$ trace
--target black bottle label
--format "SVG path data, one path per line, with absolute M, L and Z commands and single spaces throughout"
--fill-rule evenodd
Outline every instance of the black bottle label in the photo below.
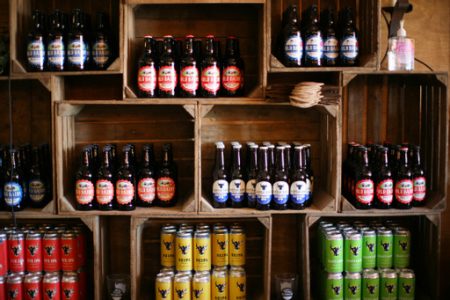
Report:
M 328 60 L 329 61 L 336 61 L 339 55 L 339 44 L 337 38 L 333 36 L 327 38 L 324 42 L 323 52 L 324 58 Z
M 88 53 L 88 47 L 83 38 L 83 37 L 75 39 L 74 39 L 68 42 L 67 56 L 69 63 L 75 66 L 82 67 L 83 67 L 86 61 L 87 61 Z
M 40 180 L 36 179 L 37 180 L 31 180 L 28 185 L 28 189 L 29 195 L 30 200 L 36 203 L 42 202 L 44 200 L 46 192 L 45 184 Z
M 317 61 L 321 59 L 323 54 L 323 41 L 321 36 L 319 32 L 318 33 L 310 35 L 305 39 L 305 55 L 306 59 L 314 60 Z
M 27 48 L 27 56 L 28 62 L 30 66 L 38 68 L 42 68 L 44 63 L 45 57 L 45 48 L 44 43 L 42 38 L 38 38 L 29 42 Z
M 342 38 L 340 50 L 340 54 L 343 59 L 345 59 L 352 60 L 357 58 L 359 51 L 359 47 L 357 38 L 353 35 L 347 35 Z
M 109 44 L 103 39 L 99 39 L 93 44 L 92 49 L 92 58 L 95 64 L 101 66 L 105 65 L 107 63 L 110 58 L 111 53 Z
M 284 47 L 285 57 L 290 61 L 301 61 L 301 60 L 303 56 L 303 42 L 301 37 L 298 33 L 297 35 L 292 35 L 287 38 L 285 42 Z
M 47 52 L 47 57 L 49 65 L 55 67 L 63 67 L 64 65 L 65 53 L 65 48 L 64 44 L 63 39 L 62 37 L 58 37 L 48 43 Z

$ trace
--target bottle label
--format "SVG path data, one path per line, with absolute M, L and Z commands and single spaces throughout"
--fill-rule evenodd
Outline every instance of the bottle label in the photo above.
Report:
M 31 66 L 38 67 L 42 67 L 44 63 L 45 57 L 45 49 L 42 37 L 37 39 L 29 42 L 27 49 L 27 56 L 28 62 Z
M 175 90 L 177 83 L 177 76 L 175 68 L 175 66 L 161 66 L 158 73 L 158 87 L 161 91 L 166 92 L 170 92 L 174 90 Z
M 82 67 L 87 62 L 88 49 L 83 37 L 79 37 L 81 38 L 71 40 L 68 44 L 67 55 L 68 60 L 71 65 Z
M 228 91 L 234 92 L 236 91 L 243 86 L 244 80 L 243 73 L 238 67 L 234 66 L 228 66 L 223 70 L 222 77 L 222 84 L 224 89 Z
M 187 92 L 192 93 L 196 92 L 198 90 L 199 82 L 199 72 L 197 67 L 193 66 L 186 66 L 181 70 L 180 75 L 180 85 L 181 89 Z
M 201 85 L 203 89 L 209 92 L 214 93 L 218 92 L 218 91 L 220 87 L 220 71 L 218 67 L 216 66 L 211 66 L 202 70 L 201 79 Z
M 323 53 L 325 58 L 329 60 L 335 60 L 338 58 L 339 50 L 338 41 L 336 37 L 332 36 L 331 36 L 324 41 Z
M 57 67 L 61 67 L 64 66 L 65 52 L 65 48 L 63 40 L 63 37 L 56 37 L 55 39 L 48 43 L 47 52 L 47 57 L 49 65 Z
M 156 190 L 158 199 L 162 201 L 169 201 L 173 199 L 175 195 L 176 189 L 175 181 L 172 178 L 168 177 L 160 177 L 162 178 L 158 178 Z
M 305 54 L 306 58 L 315 60 L 319 60 L 322 58 L 323 52 L 323 41 L 319 31 L 317 34 L 309 36 L 306 40 L 305 45 Z
M 369 204 L 373 201 L 374 193 L 374 184 L 372 180 L 368 179 L 362 179 L 364 180 L 357 181 L 355 189 L 355 196 L 357 201 L 363 204 Z
M 108 43 L 103 39 L 100 39 L 96 41 L 92 47 L 92 57 L 95 64 L 99 65 L 103 65 L 107 63 L 110 58 L 111 54 L 110 48 Z
M 134 197 L 135 193 L 135 189 L 133 183 L 128 180 L 124 180 L 122 179 L 117 181 L 116 186 L 116 197 L 118 204 L 123 205 L 125 205 L 131 203 Z
M 222 179 L 214 181 L 212 190 L 213 196 L 214 201 L 220 203 L 224 203 L 228 200 L 229 192 L 229 186 L 227 181 Z
M 40 180 L 31 180 L 28 185 L 28 191 L 30 200 L 34 202 L 39 202 L 43 201 L 45 197 L 46 191 L 44 183 Z
M 255 189 L 257 203 L 264 205 L 270 204 L 270 203 L 272 199 L 272 184 L 269 182 L 265 181 L 261 181 L 256 184 L 256 191 Z
M 310 198 L 310 186 L 307 182 L 303 181 L 296 181 L 291 184 L 290 193 L 291 197 L 291 201 L 296 204 L 303 204 L 309 200 Z
M 246 184 L 246 191 L 247 199 L 249 203 L 255 203 L 256 201 L 256 179 L 250 179 Z
M 95 193 L 94 190 L 94 186 L 92 182 L 88 180 L 81 179 L 76 181 L 76 192 L 75 190 L 76 198 L 77 202 L 82 205 L 91 203 L 93 201 Z
M 240 179 L 235 179 L 230 182 L 229 191 L 230 189 L 230 197 L 232 202 L 241 202 L 244 200 L 245 190 L 246 186 L 244 181 Z
M 342 57 L 345 58 L 350 59 L 354 59 L 358 56 L 359 50 L 358 42 L 357 38 L 353 35 L 349 35 L 351 36 L 346 36 L 342 39 L 340 51 Z
M 303 54 L 303 42 L 300 35 L 299 34 L 297 35 L 293 35 L 287 38 L 287 39 L 284 46 L 284 51 L 286 56 L 289 60 L 296 61 L 301 61 Z
M 273 184 L 273 189 L 272 187 L 273 193 L 273 198 L 274 202 L 281 205 L 286 204 L 289 198 L 289 186 L 287 182 L 283 181 L 278 181 Z
M 23 198 L 23 190 L 21 186 L 21 185 L 16 182 L 7 182 L 4 186 L 4 199 L 5 203 L 9 206 L 15 206 L 19 204 L 20 204 Z
M 413 197 L 414 201 L 419 201 L 419 202 L 424 200 L 426 195 L 426 178 L 421 176 L 422 177 L 418 177 L 414 178 L 413 185 Z
M 140 200 L 147 203 L 151 203 L 154 201 L 156 194 L 155 182 L 154 178 L 142 178 L 138 183 L 138 196 Z
M 386 204 L 391 204 L 393 201 L 393 187 L 394 189 L 393 180 L 391 179 L 385 179 L 378 183 L 377 187 L 376 188 L 376 195 L 379 201 Z
M 154 66 L 155 65 L 147 66 L 149 65 L 145 66 L 142 66 L 138 71 L 138 86 L 139 90 L 146 92 L 151 92 L 155 90 L 156 88 L 156 70 Z
M 108 204 L 112 202 L 114 197 L 114 186 L 109 180 L 101 179 L 96 182 L 96 197 L 97 203 L 101 204 L 102 205 Z
M 395 184 L 395 192 L 394 190 L 396 200 L 403 204 L 408 204 L 412 201 L 413 197 L 413 184 L 412 180 L 408 179 L 402 179 Z

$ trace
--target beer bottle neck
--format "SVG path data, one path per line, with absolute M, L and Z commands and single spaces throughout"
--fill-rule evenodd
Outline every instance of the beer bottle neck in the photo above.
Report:
M 205 51 L 205 55 L 210 55 L 211 57 L 214 53 L 214 43 L 213 38 L 209 38 L 206 40 Z
M 416 148 L 414 152 L 414 163 L 416 166 L 420 166 L 421 164 L 420 149 L 421 148 Z
M 102 163 L 103 167 L 104 167 L 108 168 L 110 165 L 110 152 L 109 150 L 105 150 L 104 152 L 103 150 L 103 159 Z
M 383 166 L 387 166 L 389 165 L 388 150 L 386 149 L 381 152 L 381 165 Z
M 276 152 L 276 170 L 284 172 L 285 170 L 285 163 L 284 148 L 277 148 Z
M 302 148 L 296 148 L 295 151 L 294 156 L 295 162 L 295 166 L 294 166 L 296 171 L 300 170 L 304 170 L 305 168 L 304 161 L 305 157 L 303 151 L 305 150 Z
M 366 149 L 362 151 L 361 155 L 360 162 L 362 166 L 367 167 L 369 166 L 369 163 L 368 150 Z
M 250 158 L 250 169 L 252 170 L 257 168 L 258 157 L 257 148 L 251 148 L 250 151 L 251 151 Z
M 144 44 L 145 52 L 147 55 L 151 55 L 153 51 L 153 39 L 149 37 L 146 37 L 144 41 Z
M 226 52 L 227 57 L 238 57 L 239 55 L 239 44 L 237 39 L 233 37 L 227 39 Z
M 150 148 L 146 148 L 145 150 L 144 148 L 143 155 L 143 162 L 144 166 L 149 166 L 152 162 L 152 152 Z
M 108 21 L 105 14 L 103 13 L 98 13 L 97 16 L 97 30 L 100 31 L 104 31 L 108 29 L 109 22 Z
M 127 150 L 123 152 L 123 166 L 125 167 L 129 167 L 130 165 L 130 154 L 129 150 Z
M 172 159 L 171 151 L 169 149 L 165 149 L 163 153 L 163 164 L 165 165 L 169 165 L 171 163 Z
M 35 166 L 39 166 L 40 164 L 40 159 L 39 150 L 36 148 L 33 149 L 32 158 L 32 165 Z
M 240 149 L 238 148 L 233 148 L 233 162 L 232 169 L 234 170 L 239 169 L 241 168 L 241 164 Z
M 400 152 L 400 164 L 403 165 L 407 165 L 409 164 L 408 157 L 408 151 L 405 149 L 401 149 Z
M 187 38 L 185 42 L 185 47 L 184 52 L 185 56 L 192 56 L 193 54 L 193 39 L 191 38 Z
M 164 41 L 164 53 L 169 54 L 173 53 L 172 52 L 172 39 L 167 39 L 167 37 Z
M 224 170 L 225 168 L 224 150 L 223 148 L 217 148 L 216 151 L 216 169 L 220 170 Z
M 90 158 L 89 149 L 88 151 L 87 149 L 83 151 L 82 160 L 82 162 L 83 166 L 88 167 L 90 166 Z
M 266 172 L 268 172 L 269 168 L 268 163 L 268 153 L 267 149 L 261 149 L 260 152 L 260 169 Z

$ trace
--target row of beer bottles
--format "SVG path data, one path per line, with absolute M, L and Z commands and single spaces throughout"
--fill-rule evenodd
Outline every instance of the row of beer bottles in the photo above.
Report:
M 162 162 L 158 165 L 154 158 L 154 149 L 153 144 L 147 144 L 142 147 L 142 160 L 138 164 L 136 156 L 136 147 L 132 144 L 127 144 L 122 149 L 122 156 L 120 162 L 116 156 L 116 145 L 109 144 L 103 147 L 101 157 L 98 144 L 85 147 L 82 151 L 81 164 L 76 175 L 75 192 L 78 210 L 90 210 L 94 209 L 105 210 L 134 210 L 136 206 L 147 207 L 156 205 L 164 207 L 175 206 L 177 201 L 177 169 L 173 159 L 171 144 L 164 144 L 162 148 Z
M 28 206 L 35 208 L 41 208 L 48 204 L 52 198 L 52 174 L 50 149 L 48 144 L 44 144 L 38 147 L 32 147 L 29 143 L 18 149 L 6 146 L 0 150 L 1 154 L 0 159 L 0 195 L 1 203 L 0 208 L 8 211 L 12 210 L 17 211 L 21 210 Z
M 159 39 L 155 40 L 151 35 L 144 38 L 145 49 L 138 65 L 137 84 L 139 97 L 149 98 L 154 97 L 215 97 L 220 95 L 225 96 L 242 96 L 244 89 L 244 63 L 240 56 L 239 41 L 236 37 L 231 36 L 227 38 L 225 56 L 221 58 L 220 41 L 210 34 L 205 39 L 205 46 L 202 50 L 202 40 L 190 35 L 185 37 L 184 42 L 167 34 L 163 41 Z
M 265 141 L 261 147 L 252 142 L 247 143 L 246 166 L 241 159 L 241 145 L 237 142 L 232 143 L 231 165 L 228 170 L 225 161 L 225 146 L 223 142 L 216 142 L 216 156 L 214 169 L 212 174 L 213 180 L 212 192 L 213 206 L 219 208 L 232 207 L 236 208 L 245 207 L 255 207 L 260 210 L 276 209 L 281 210 L 289 208 L 296 209 L 303 209 L 312 204 L 312 196 L 314 181 L 314 176 L 311 167 L 311 150 L 310 145 L 303 145 L 299 143 L 289 144 L 280 141 L 277 146 Z
M 420 146 L 408 145 L 392 145 L 386 144 L 387 147 L 380 145 L 369 145 L 367 147 L 353 143 L 349 143 L 348 148 L 347 158 L 344 162 L 343 167 L 343 193 L 357 209 L 363 209 L 375 207 L 384 209 L 394 207 L 402 209 L 410 208 L 412 206 L 421 206 L 425 204 L 426 198 L 426 179 L 424 170 L 421 161 Z

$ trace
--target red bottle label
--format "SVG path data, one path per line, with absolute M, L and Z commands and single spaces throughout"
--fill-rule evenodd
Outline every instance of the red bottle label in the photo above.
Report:
M 176 88 L 177 82 L 177 76 L 176 71 L 174 66 L 161 66 L 159 70 L 158 77 L 158 86 L 161 91 L 168 92 L 172 91 Z
M 33 273 L 34 272 L 42 272 L 43 270 L 42 253 L 42 240 L 41 238 L 37 238 L 32 240 L 28 239 L 25 241 L 26 249 L 26 268 L 27 272 Z
M 234 92 L 236 91 L 243 86 L 244 80 L 243 74 L 241 70 L 238 67 L 234 66 L 228 66 L 230 67 L 226 67 L 223 71 L 222 78 L 222 83 L 223 87 L 225 90 Z
M 216 66 L 211 66 L 202 70 L 201 79 L 201 84 L 203 89 L 209 92 L 214 93 L 218 92 L 218 91 L 220 87 L 220 71 L 218 67 Z
M 18 299 L 23 299 L 23 283 L 21 282 L 19 283 L 7 283 L 6 288 L 6 290 L 7 298 L 4 298 L 9 300 Z
M 114 197 L 114 187 L 112 183 L 108 180 L 102 179 L 96 182 L 96 197 L 97 203 L 104 205 L 104 204 L 108 204 L 112 202 Z
M 374 193 L 374 184 L 372 180 L 368 179 L 364 179 L 357 182 L 355 188 L 355 196 L 358 202 L 362 203 L 363 204 L 369 204 L 373 201 Z
M 142 91 L 147 92 L 151 92 L 155 90 L 156 88 L 157 79 L 156 70 L 154 66 L 144 66 L 138 69 L 138 88 Z
M 76 193 L 76 199 L 78 203 L 83 205 L 91 203 L 93 201 L 95 193 L 94 188 L 94 186 L 92 182 L 88 180 L 81 179 L 76 181 L 76 190 L 75 195 Z
M 8 240 L 8 246 L 9 252 L 8 250 L 9 264 L 9 271 L 12 273 L 20 273 L 25 272 L 25 245 L 24 240 Z
M 77 240 L 76 236 L 74 236 L 69 238 L 61 238 L 61 249 L 60 253 L 61 259 L 61 267 L 62 271 L 68 272 L 71 271 L 77 271 L 78 267 L 78 263 L 77 265 L 78 259 L 78 247 Z
M 61 295 L 60 282 L 43 282 L 43 299 L 46 300 L 50 300 L 61 299 Z
M 42 299 L 41 282 L 39 281 L 35 282 L 24 282 L 23 287 L 24 285 L 24 299 L 27 300 L 33 300 Z
M 404 179 L 399 181 L 395 184 L 395 196 L 396 200 L 403 204 L 408 204 L 412 201 L 413 197 L 413 184 L 412 180 L 408 179 Z
M 63 300 L 76 300 L 80 299 L 79 281 L 73 282 L 66 282 L 62 281 L 61 283 L 62 299 Z
M 60 247 L 60 240 L 58 239 L 45 239 L 44 237 L 43 242 L 43 268 L 45 272 L 58 272 L 61 270 Z
M 199 72 L 197 67 L 191 66 L 187 66 L 182 69 L 180 73 L 180 85 L 181 89 L 187 92 L 192 93 L 198 90 L 199 80 Z
M 8 271 L 8 246 L 7 239 L 4 239 L 0 238 L 0 275 L 1 277 L 5 277 L 7 275 Z
M 169 177 L 160 177 L 162 178 L 158 178 L 156 190 L 158 199 L 162 201 L 168 201 L 172 200 L 175 195 L 176 188 L 175 183 L 173 179 Z
M 379 201 L 386 204 L 391 204 L 393 201 L 393 180 L 391 179 L 386 179 L 378 183 L 376 190 L 376 195 Z
M 122 205 L 125 205 L 131 203 L 134 197 L 135 191 L 134 186 L 130 181 L 126 180 L 118 180 L 116 184 L 116 194 L 117 202 Z
M 138 195 L 139 199 L 143 201 L 148 203 L 152 203 L 154 201 L 155 197 L 155 180 L 152 178 L 144 178 L 139 181 L 138 186 Z
M 420 202 L 425 200 L 426 194 L 426 178 L 424 177 L 415 177 L 413 183 L 413 200 L 416 201 Z

